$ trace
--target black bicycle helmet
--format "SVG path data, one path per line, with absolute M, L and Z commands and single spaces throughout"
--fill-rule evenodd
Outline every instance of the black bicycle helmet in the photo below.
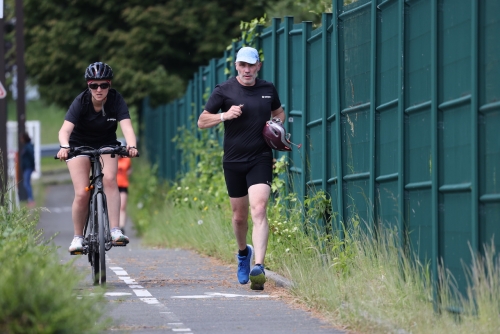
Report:
M 113 72 L 110 66 L 105 63 L 101 62 L 97 62 L 90 64 L 87 68 L 85 72 L 85 79 L 88 80 L 111 80 L 113 77 Z

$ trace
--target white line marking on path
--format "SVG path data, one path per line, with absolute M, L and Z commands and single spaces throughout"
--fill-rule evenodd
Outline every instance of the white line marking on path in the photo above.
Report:
M 125 296 L 132 295 L 132 293 L 120 292 L 108 292 L 104 294 L 106 295 L 104 296 Z
M 137 297 L 151 297 L 149 298 L 138 298 L 142 301 L 150 305 L 154 305 L 168 309 L 155 298 L 151 294 L 148 290 L 143 287 L 136 282 L 135 279 L 130 278 L 129 274 L 121 267 L 112 266 L 108 267 L 118 276 L 118 278 L 126 283 L 130 287 Z M 175 332 L 181 332 L 184 334 L 193 334 L 190 328 L 173 328 L 172 331 Z M 173 321 L 177 321 L 181 320 L 177 318 L 173 312 L 158 312 L 161 314 L 168 314 L 168 320 Z M 105 294 L 111 296 L 126 295 L 133 295 L 130 293 L 125 293 L 116 292 L 112 293 L 107 293 Z M 169 325 L 178 327 L 185 326 L 180 321 L 175 323 L 169 323 Z M 112 263 L 108 256 L 107 255 L 109 263 Z M 206 297 L 211 298 L 211 295 Z
M 160 304 L 160 302 L 155 298 L 140 298 L 140 300 L 148 304 Z
M 126 271 L 122 270 L 116 270 L 115 273 L 116 275 L 121 276 L 128 276 L 128 273 Z
M 150 292 L 148 290 L 144 289 L 133 289 L 133 292 L 137 295 L 135 296 L 142 297 L 150 297 L 152 296 Z
M 210 293 L 208 292 L 203 295 L 178 296 L 171 296 L 171 298 L 182 299 L 193 299 L 214 298 L 218 297 L 223 298 L 235 298 L 239 297 L 250 298 L 269 298 L 272 296 L 268 295 L 242 295 L 238 294 L 216 293 Z
M 131 277 L 125 276 L 118 276 L 118 278 L 122 280 L 127 284 L 137 284 L 137 282 L 133 279 L 129 278 Z
M 46 208 L 52 213 L 65 213 L 73 211 L 71 210 L 73 209 L 69 206 L 65 207 L 60 207 Z

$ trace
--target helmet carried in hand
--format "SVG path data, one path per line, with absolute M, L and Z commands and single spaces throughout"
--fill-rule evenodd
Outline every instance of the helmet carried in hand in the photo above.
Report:
M 300 148 L 301 144 L 298 145 L 294 144 L 289 140 L 291 135 L 286 133 L 286 131 L 279 119 L 272 119 L 274 120 L 267 121 L 262 133 L 264 138 L 266 142 L 272 149 L 280 151 L 291 151 L 291 145 L 294 145 Z
M 85 72 L 85 78 L 87 81 L 90 80 L 111 80 L 113 77 L 113 72 L 110 66 L 105 63 L 101 62 L 96 62 L 91 64 L 87 67 L 87 68 Z

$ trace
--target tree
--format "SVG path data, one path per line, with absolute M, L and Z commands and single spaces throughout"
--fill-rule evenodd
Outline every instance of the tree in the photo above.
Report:
M 184 92 L 186 82 L 200 65 L 205 65 L 209 59 L 220 56 L 233 37 L 239 36 L 239 22 L 263 15 L 265 0 L 244 1 L 240 0 L 167 0 L 163 1 L 143 0 L 24 0 L 25 12 L 26 69 L 31 81 L 38 85 L 41 96 L 46 100 L 67 107 L 78 93 L 87 87 L 83 77 L 85 68 L 94 61 L 107 62 L 114 70 L 115 75 L 113 84 L 124 96 L 129 105 L 140 105 L 145 97 L 149 96 L 153 104 L 165 103 Z
M 332 0 L 278 0 L 269 5 L 267 12 L 267 17 L 278 17 L 282 18 L 285 16 L 293 16 L 296 24 L 303 21 L 312 21 L 315 26 L 321 23 L 321 16 L 323 12 L 332 12 Z M 353 0 L 346 0 L 343 2 L 350 2 Z

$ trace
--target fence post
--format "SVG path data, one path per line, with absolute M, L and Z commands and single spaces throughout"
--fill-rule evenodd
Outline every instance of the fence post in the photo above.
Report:
M 431 25 L 432 23 L 431 32 L 431 95 L 431 147 L 432 161 L 431 170 L 432 184 L 431 188 L 432 204 L 432 258 L 431 258 L 433 289 L 433 297 L 434 307 L 437 312 L 438 308 L 438 300 L 437 296 L 438 286 L 438 269 L 439 247 L 439 226 L 438 222 L 439 198 L 438 190 L 439 186 L 438 181 L 438 167 L 439 163 L 438 158 L 438 91 L 439 87 L 438 64 L 438 13 L 438 0 L 431 0 Z
M 339 55 L 340 51 L 339 40 L 339 0 L 333 0 L 332 4 L 333 24 L 331 45 L 332 49 L 332 75 L 334 79 L 332 86 L 332 110 L 335 110 L 336 119 L 335 123 L 337 136 L 336 141 L 336 165 L 337 177 L 336 175 L 337 187 L 338 229 L 343 239 L 343 224 L 344 216 L 343 212 L 344 208 L 343 191 L 344 184 L 343 179 L 342 145 L 342 119 L 340 99 L 340 78 Z
M 303 64 L 302 71 L 303 71 L 302 76 L 303 80 L 302 93 L 303 98 L 302 101 L 302 137 L 301 141 L 304 146 L 304 150 L 302 156 L 302 161 L 301 186 L 302 194 L 299 195 L 303 198 L 307 195 L 307 175 L 308 173 L 307 168 L 308 149 L 307 138 L 306 134 L 307 130 L 308 115 L 307 104 L 308 97 L 307 96 L 307 87 L 309 83 L 308 76 L 308 64 L 310 60 L 308 56 L 308 51 L 309 47 L 308 40 L 311 34 L 312 22 L 308 21 L 306 22 L 302 22 L 302 60 Z

